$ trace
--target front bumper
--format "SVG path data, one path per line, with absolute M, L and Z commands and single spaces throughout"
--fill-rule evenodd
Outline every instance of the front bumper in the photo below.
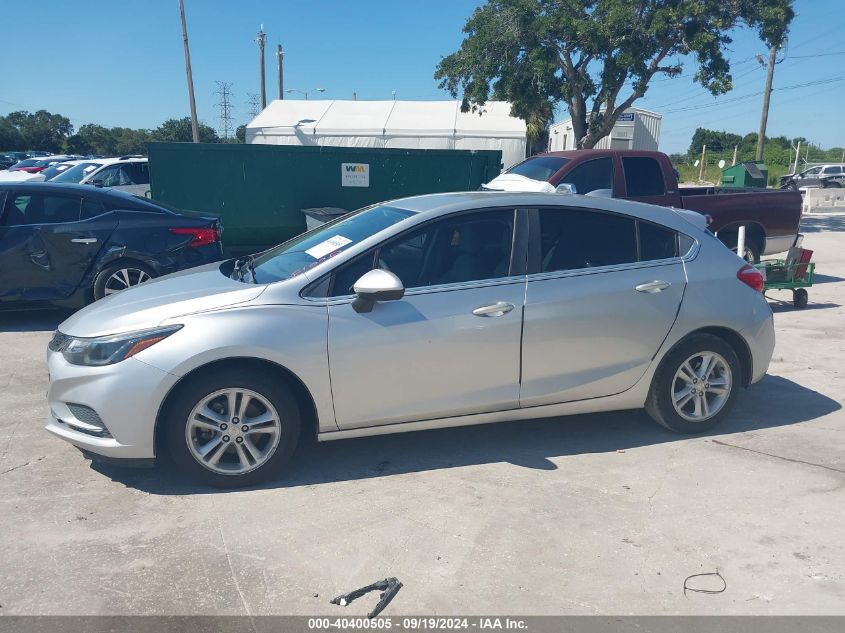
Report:
M 50 377 L 48 393 L 48 415 L 47 430 L 86 452 L 110 458 L 123 459 L 150 459 L 155 457 L 155 424 L 161 402 L 179 378 L 133 358 L 105 367 L 84 367 L 67 363 L 61 353 L 48 352 L 48 366 Z M 67 405 L 79 405 L 94 410 L 107 430 L 105 436 L 93 435 L 90 420 L 79 420 Z

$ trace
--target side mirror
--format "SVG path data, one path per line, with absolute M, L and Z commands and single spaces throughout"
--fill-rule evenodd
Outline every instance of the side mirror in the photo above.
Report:
M 555 189 L 556 193 L 563 194 L 577 194 L 577 189 L 575 185 L 570 183 L 562 183 L 557 185 Z
M 400 279 L 391 272 L 379 269 L 375 269 L 364 274 L 353 286 L 353 290 L 356 296 L 352 303 L 352 308 L 359 313 L 368 313 L 372 310 L 376 302 L 399 300 L 404 296 L 404 287 Z
M 90 182 L 90 184 L 96 187 L 103 187 L 103 183 L 104 183 L 103 179 L 95 179 Z

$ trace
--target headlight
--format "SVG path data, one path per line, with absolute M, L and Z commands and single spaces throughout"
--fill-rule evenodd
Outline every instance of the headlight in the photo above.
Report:
M 61 352 L 67 362 L 77 365 L 90 366 L 102 366 L 116 363 L 132 356 L 162 340 L 182 328 L 182 324 L 122 334 L 90 338 L 75 338 L 57 332 L 50 346 L 51 350 Z M 56 340 L 60 337 L 64 338 L 60 342 Z

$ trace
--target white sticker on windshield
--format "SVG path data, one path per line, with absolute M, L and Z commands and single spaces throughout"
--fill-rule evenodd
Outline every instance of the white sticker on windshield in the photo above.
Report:
M 317 259 L 319 259 L 335 251 L 352 242 L 352 240 L 340 235 L 336 235 L 313 247 L 305 251 L 305 253 Z

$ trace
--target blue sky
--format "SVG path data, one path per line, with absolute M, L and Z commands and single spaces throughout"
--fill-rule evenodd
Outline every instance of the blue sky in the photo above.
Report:
M 258 53 L 254 38 L 261 22 L 267 34 L 268 99 L 275 95 L 275 44 L 285 47 L 285 86 L 291 88 L 325 87 L 324 98 L 351 98 L 354 90 L 360 99 L 389 99 L 394 89 L 400 99 L 449 99 L 432 78 L 439 58 L 457 49 L 462 38 L 462 27 L 478 0 L 431 0 L 425 3 L 406 0 L 185 0 L 199 117 L 205 122 L 217 127 L 215 80 L 233 82 L 235 120 L 239 123 L 248 120 L 247 94 L 258 92 Z M 77 2 L 0 0 L 5 28 L 5 54 L 0 62 L 0 115 L 18 109 L 43 109 L 68 115 L 76 126 L 92 121 L 110 126 L 154 127 L 167 118 L 187 116 L 188 110 L 177 0 L 118 1 L 114 0 L 81 0 Z M 799 0 L 785 58 L 776 68 L 773 93 L 768 135 L 805 136 L 824 147 L 845 145 L 845 81 L 791 89 L 794 85 L 845 76 L 845 53 L 843 30 L 842 0 Z M 739 30 L 731 46 L 735 91 L 716 99 L 692 82 L 693 66 L 680 78 L 655 82 L 637 105 L 664 113 L 660 148 L 668 152 L 685 151 L 696 126 L 746 133 L 757 130 L 762 96 L 746 96 L 763 90 L 766 72 L 752 57 L 767 51 L 752 31 Z

